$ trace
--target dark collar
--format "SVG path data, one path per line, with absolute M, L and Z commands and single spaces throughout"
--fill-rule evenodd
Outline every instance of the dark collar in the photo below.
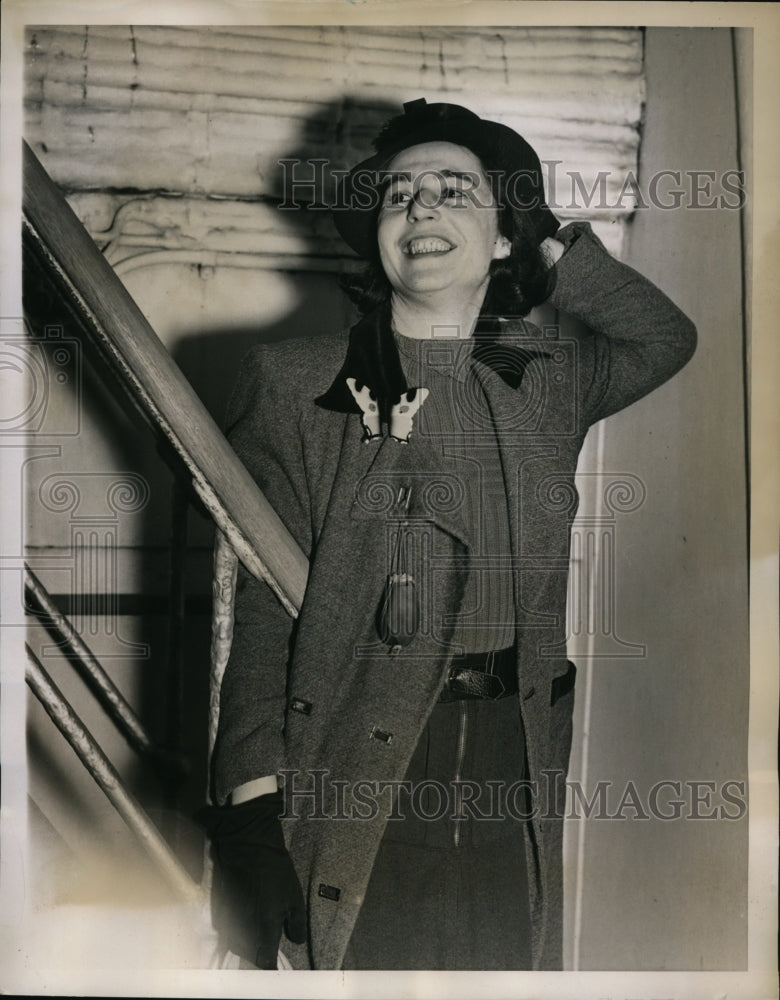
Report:
M 354 378 L 360 387 L 367 384 L 379 402 L 381 420 L 386 422 L 391 407 L 408 388 L 392 331 L 390 305 L 388 301 L 366 315 L 351 328 L 346 357 L 341 369 L 329 389 L 314 400 L 316 404 L 326 409 L 344 413 L 361 413 L 360 409 L 346 383 L 348 377 Z
M 361 413 L 360 409 L 346 383 L 347 378 L 354 378 L 360 386 L 367 385 L 379 402 L 380 419 L 386 422 L 391 408 L 409 388 L 406 381 L 392 329 L 389 300 L 366 315 L 351 328 L 345 361 L 329 389 L 314 400 L 321 408 L 344 413 Z M 518 389 L 528 363 L 536 357 L 549 357 L 548 352 L 518 347 L 516 341 L 508 348 L 502 342 L 502 334 L 512 331 L 513 325 L 505 320 L 491 317 L 480 319 L 474 334 L 473 359 L 485 365 L 499 375 L 508 386 Z

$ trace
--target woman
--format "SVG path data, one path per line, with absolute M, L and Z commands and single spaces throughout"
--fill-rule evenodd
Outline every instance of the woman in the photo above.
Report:
M 240 575 L 233 648 L 221 690 L 220 727 L 214 762 L 216 802 L 205 814 L 226 892 L 225 931 L 230 948 L 261 967 L 273 968 L 283 925 L 291 942 L 283 947 L 295 968 L 560 968 L 561 958 L 561 797 L 570 749 L 574 669 L 565 656 L 565 615 L 570 525 L 577 506 L 573 477 L 587 427 L 653 390 L 681 367 L 693 353 L 696 330 L 654 285 L 609 256 L 585 223 L 560 228 L 545 203 L 538 157 L 518 134 L 457 106 L 413 101 L 380 132 L 374 154 L 346 178 L 334 218 L 342 236 L 369 264 L 348 290 L 365 312 L 348 339 L 323 337 L 258 348 L 249 356 L 229 409 L 229 439 L 312 562 L 300 619 L 292 623 L 264 584 Z M 535 328 L 521 317 L 547 298 L 593 331 L 576 342 Z M 287 818 L 282 832 L 278 776 L 284 777 Z

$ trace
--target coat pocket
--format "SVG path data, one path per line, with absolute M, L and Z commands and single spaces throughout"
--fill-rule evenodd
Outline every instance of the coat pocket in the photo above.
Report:
M 574 690 L 576 675 L 576 666 L 571 661 L 567 661 L 567 671 L 563 674 L 553 678 L 551 689 L 551 706 L 555 706 L 558 701 Z
M 553 679 L 551 690 L 550 745 L 550 760 L 552 769 L 567 773 L 571 750 L 573 731 L 574 690 L 576 673 L 576 666 L 569 661 L 567 672 Z

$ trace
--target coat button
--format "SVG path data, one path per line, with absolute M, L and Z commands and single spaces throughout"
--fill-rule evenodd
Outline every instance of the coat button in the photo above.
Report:
M 375 725 L 371 728 L 370 738 L 381 741 L 388 745 L 391 744 L 393 737 L 391 733 L 383 731 Z
M 318 889 L 318 896 L 333 901 L 338 901 L 341 893 L 341 889 L 333 886 L 322 883 L 320 883 Z

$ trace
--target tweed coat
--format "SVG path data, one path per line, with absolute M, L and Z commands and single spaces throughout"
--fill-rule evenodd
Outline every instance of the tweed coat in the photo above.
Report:
M 407 445 L 387 437 L 364 443 L 358 414 L 337 412 L 314 404 L 341 371 L 348 340 L 330 335 L 258 346 L 246 358 L 227 414 L 229 440 L 312 563 L 299 619 L 290 620 L 266 585 L 239 571 L 233 645 L 221 687 L 219 727 L 213 762 L 215 799 L 223 803 L 233 788 L 262 775 L 284 771 L 295 817 L 285 821 L 285 835 L 306 899 L 310 927 L 307 945 L 282 945 L 294 968 L 339 969 L 364 895 L 390 806 L 391 782 L 401 780 L 443 684 L 451 660 L 447 629 L 425 628 L 396 656 L 378 636 L 376 618 L 386 582 L 392 534 L 402 516 L 419 535 L 419 551 L 428 554 L 420 578 L 423 600 L 457 610 L 464 591 L 473 532 L 454 501 L 453 472 L 433 442 L 413 433 Z M 695 350 L 696 330 L 682 312 L 650 282 L 610 256 L 586 224 L 574 223 L 558 233 L 567 248 L 558 263 L 553 304 L 585 323 L 586 333 L 571 339 L 522 321 L 505 324 L 497 364 L 474 362 L 497 436 L 508 501 L 517 630 L 518 704 L 526 739 L 528 778 L 532 783 L 533 817 L 522 826 L 528 862 L 534 968 L 560 968 L 562 912 L 562 801 L 570 748 L 573 690 L 555 699 L 553 681 L 568 674 L 565 622 L 570 526 L 578 504 L 573 475 L 588 426 L 652 391 L 685 364 Z M 411 489 L 407 510 L 398 510 L 399 491 Z M 508 378 L 515 357 L 526 359 Z M 370 318 L 351 331 L 358 338 Z

